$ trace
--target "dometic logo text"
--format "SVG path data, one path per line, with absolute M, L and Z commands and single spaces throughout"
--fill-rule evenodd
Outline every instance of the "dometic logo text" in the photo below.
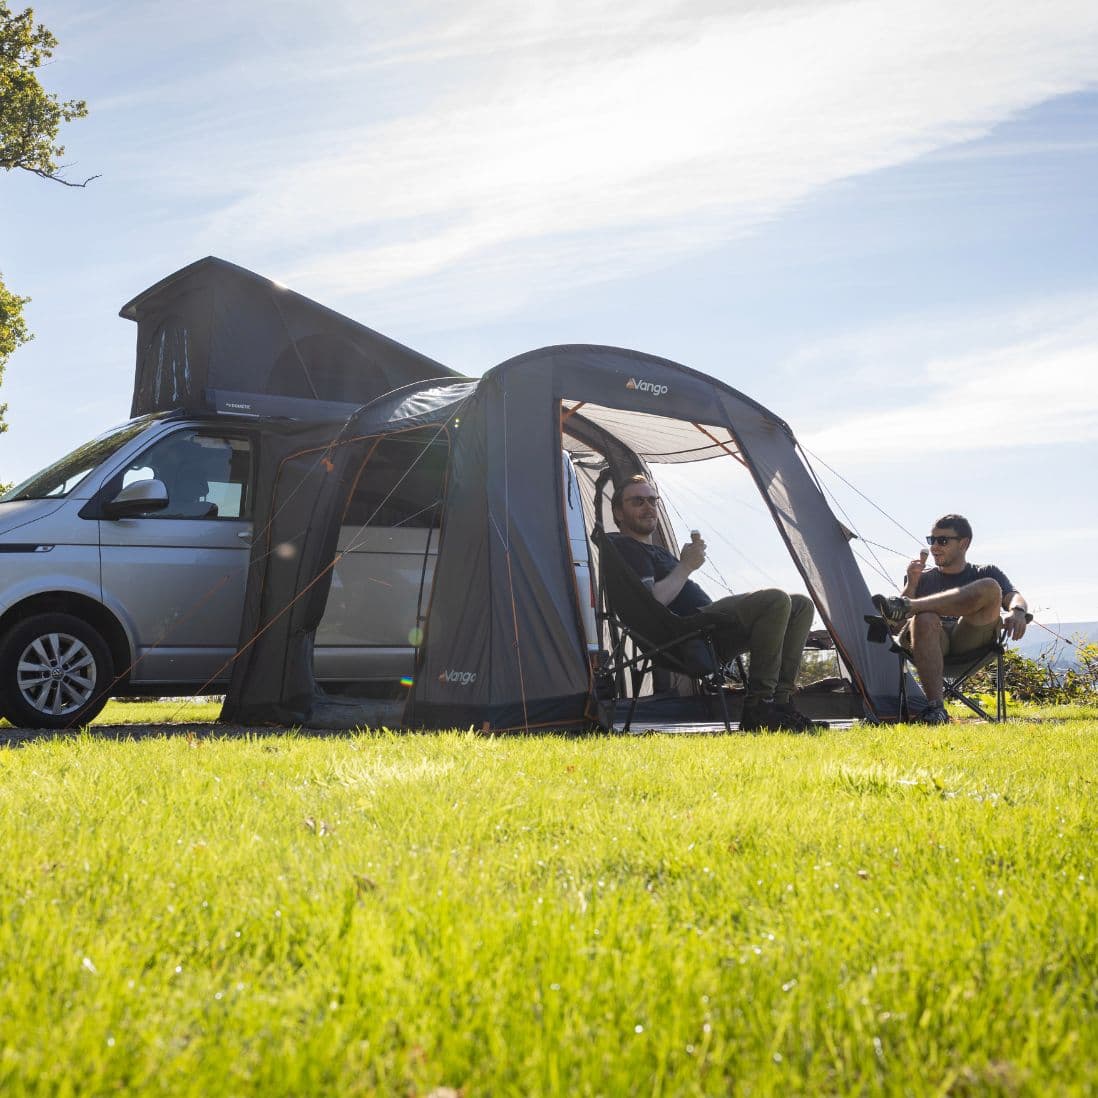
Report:
M 648 381 L 637 381 L 636 379 L 630 378 L 626 385 L 627 389 L 645 392 L 657 397 L 661 397 L 667 394 L 669 390 L 667 385 L 653 383 Z
M 453 670 L 447 670 L 440 673 L 438 680 L 441 683 L 457 684 L 461 686 L 466 686 L 476 682 L 477 676 L 477 672 Z

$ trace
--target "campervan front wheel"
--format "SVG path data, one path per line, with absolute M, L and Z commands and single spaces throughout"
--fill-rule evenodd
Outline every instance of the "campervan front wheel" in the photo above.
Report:
M 28 618 L 11 629 L 0 643 L 0 708 L 9 721 L 18 727 L 54 729 L 79 727 L 94 718 L 105 705 L 113 677 L 113 663 L 108 646 L 96 629 L 80 619 L 66 613 L 45 613 Z

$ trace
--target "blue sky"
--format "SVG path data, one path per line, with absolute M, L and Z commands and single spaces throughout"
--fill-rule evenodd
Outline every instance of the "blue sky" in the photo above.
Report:
M 765 403 L 790 423 L 861 534 L 883 546 L 866 574 L 874 591 L 898 574 L 937 513 L 965 512 L 977 529 L 972 558 L 1001 564 L 1048 623 L 1098 619 L 1098 510 L 1093 491 L 1098 415 L 1098 5 L 1080 2 L 965 4 L 620 1 L 509 4 L 491 0 L 380 5 L 330 1 L 313 10 L 280 1 L 167 5 L 46 1 L 35 12 L 62 40 L 44 79 L 52 91 L 88 99 L 91 116 L 65 130 L 70 176 L 103 175 L 81 192 L 10 174 L 0 180 L 0 267 L 9 286 L 34 298 L 27 315 L 38 337 L 10 361 L 2 392 L 11 429 L 0 438 L 0 480 L 16 480 L 129 413 L 135 329 L 116 312 L 137 291 L 196 258 L 213 253 L 272 277 L 473 375 L 517 353 L 552 342 L 604 342 L 661 354 L 717 376 Z M 749 492 L 678 483 L 678 473 L 660 484 L 679 488 L 684 527 L 710 526 L 715 568 L 736 588 L 797 581 Z M 827 472 L 828 465 L 877 503 L 885 516 Z

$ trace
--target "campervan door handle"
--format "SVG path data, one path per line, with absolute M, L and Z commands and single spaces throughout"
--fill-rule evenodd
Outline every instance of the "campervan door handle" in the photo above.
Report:
M 244 541 L 251 542 L 253 535 L 252 531 L 240 531 L 237 535 L 238 538 Z

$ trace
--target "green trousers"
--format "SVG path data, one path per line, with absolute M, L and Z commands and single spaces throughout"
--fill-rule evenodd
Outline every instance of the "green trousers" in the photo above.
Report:
M 746 653 L 750 660 L 747 696 L 752 699 L 771 698 L 783 703 L 788 701 L 793 691 L 805 644 L 813 620 L 814 608 L 810 599 L 800 594 L 789 594 L 777 589 L 762 590 L 728 596 L 710 604 L 691 617 L 719 627 L 714 638 L 720 656 L 724 661 Z

